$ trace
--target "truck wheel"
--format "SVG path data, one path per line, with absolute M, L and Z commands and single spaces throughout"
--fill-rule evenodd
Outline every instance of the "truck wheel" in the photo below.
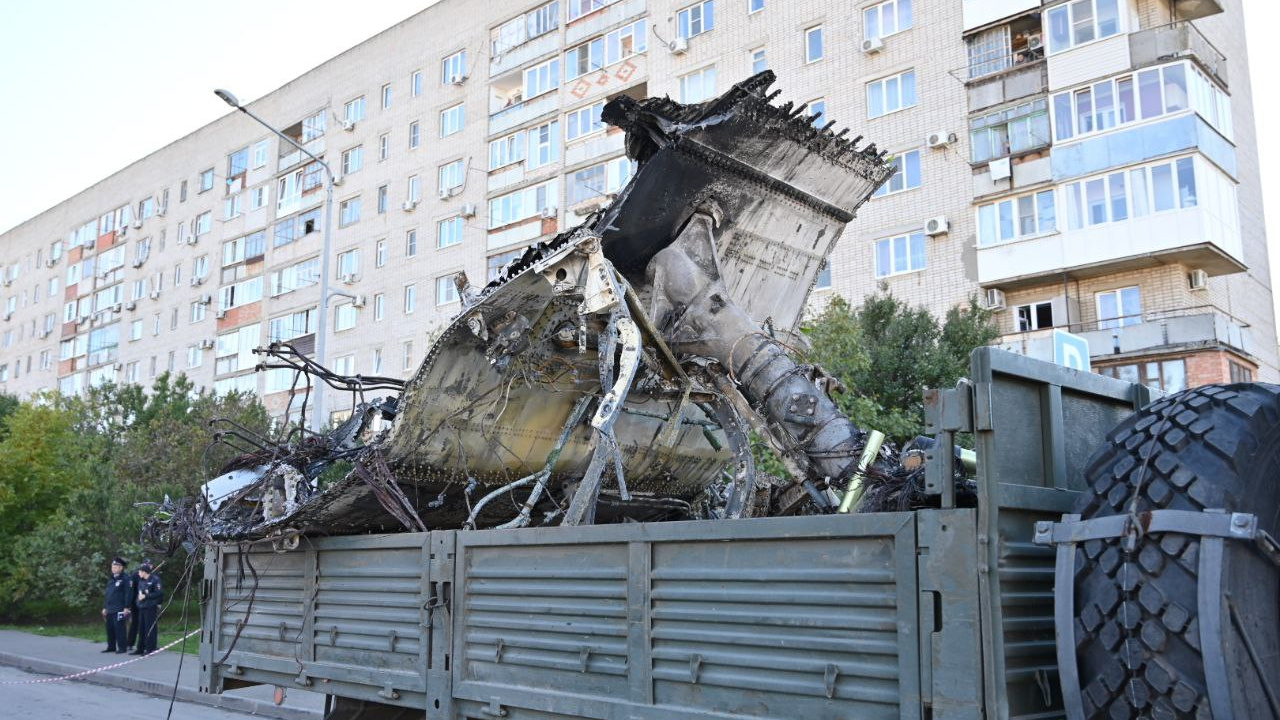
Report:
M 1273 695 L 1280 690 L 1280 571 L 1249 543 L 1227 540 L 1224 552 L 1222 581 L 1223 607 L 1221 646 L 1202 647 L 1197 599 L 1199 536 L 1165 533 L 1145 535 L 1127 552 L 1123 538 L 1082 542 L 1075 555 L 1075 641 L 1085 717 L 1115 720 L 1146 718 L 1175 720 L 1212 718 L 1206 685 L 1204 657 L 1225 657 L 1233 720 L 1280 720 Z M 1158 400 L 1126 420 L 1109 434 L 1107 445 L 1093 457 L 1084 474 L 1089 486 L 1076 510 L 1085 519 L 1128 513 L 1136 495 L 1136 510 L 1174 509 L 1200 511 L 1208 508 L 1257 514 L 1260 527 L 1275 537 L 1280 529 L 1280 387 L 1257 382 L 1199 387 Z

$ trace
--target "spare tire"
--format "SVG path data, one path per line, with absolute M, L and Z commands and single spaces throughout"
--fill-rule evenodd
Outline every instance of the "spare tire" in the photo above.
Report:
M 1122 538 L 1089 541 L 1078 545 L 1075 560 L 1075 642 L 1085 718 L 1124 720 L 1131 718 L 1222 720 L 1280 720 L 1274 693 L 1280 690 L 1280 570 L 1248 542 L 1227 539 L 1223 556 L 1221 633 L 1211 647 L 1202 647 L 1198 601 L 1200 536 L 1169 532 L 1142 536 L 1133 544 Z M 1215 509 L 1256 514 L 1261 528 L 1275 537 L 1280 529 L 1280 386 L 1254 383 L 1200 387 L 1160 399 L 1130 417 L 1109 434 L 1107 445 L 1092 458 L 1085 472 L 1088 487 L 1076 510 L 1084 520 L 1106 516 L 1162 509 L 1193 510 Z M 1204 658 L 1225 658 L 1228 693 L 1215 688 L 1214 695 L 1231 703 L 1212 715 Z

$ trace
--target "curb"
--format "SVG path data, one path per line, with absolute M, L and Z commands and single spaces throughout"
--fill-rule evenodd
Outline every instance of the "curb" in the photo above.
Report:
M 234 696 L 206 694 L 189 687 L 178 687 L 175 700 L 281 720 L 321 720 L 322 713 Z M 72 681 L 114 687 L 168 699 L 174 695 L 174 685 L 106 672 L 102 672 Z M 39 674 L 64 675 L 82 672 L 85 668 L 47 660 L 37 659 L 11 653 L 0 651 L 0 664 Z

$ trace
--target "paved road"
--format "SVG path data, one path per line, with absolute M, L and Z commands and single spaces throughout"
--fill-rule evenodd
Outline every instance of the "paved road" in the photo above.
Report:
M 87 720 L 165 720 L 169 706 L 168 700 L 119 689 L 76 682 L 49 683 L 16 685 L 0 684 L 0 713 L 8 720 L 57 720 L 64 719 Z M 246 720 L 252 716 L 222 709 L 187 703 L 179 702 L 174 705 L 173 718 L 183 720 Z M 0 683 L 39 679 L 47 676 L 30 674 L 11 667 L 0 667 Z

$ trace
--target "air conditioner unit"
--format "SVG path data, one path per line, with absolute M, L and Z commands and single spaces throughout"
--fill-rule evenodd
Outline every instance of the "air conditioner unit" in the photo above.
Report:
M 955 133 L 944 131 L 937 131 L 930 133 L 927 137 L 927 145 L 931 148 L 936 148 L 945 147 L 957 141 L 957 137 Z
M 342 121 L 342 129 L 349 132 L 354 130 L 356 126 L 356 121 L 347 119 Z
M 10 312 L 5 312 L 3 318 L 5 321 L 9 321 L 12 317 L 12 313 Z
M 115 362 L 117 363 L 114 363 L 113 368 L 115 371 L 119 371 L 123 369 L 123 363 L 119 362 Z
M 118 313 L 122 311 L 123 307 L 122 303 L 117 303 L 112 306 L 112 311 Z
M 227 314 L 227 310 L 221 309 L 215 312 L 215 319 L 222 319 L 226 318 Z
M 189 281 L 191 287 L 198 287 L 204 282 L 204 278 L 197 276 L 192 276 Z
M 1188 275 L 1188 282 L 1191 290 L 1206 290 L 1209 279 L 1207 272 L 1202 269 L 1193 269 Z
M 443 188 L 438 191 L 438 198 L 441 200 L 446 200 L 452 196 L 451 189 Z
M 402 209 L 406 212 L 412 212 L 417 206 L 418 202 L 413 200 L 408 200 L 402 203 Z
M 116 233 L 117 239 L 125 237 L 128 233 L 128 226 L 121 225 Z
M 1001 290 L 992 288 L 985 291 L 984 304 L 987 309 L 996 310 L 1004 310 L 1006 307 L 1006 300 L 1005 293 Z
M 124 308 L 131 311 L 136 309 L 136 301 L 130 301 L 124 304 Z
M 1041 33 L 1035 33 L 1028 36 L 1027 41 L 1027 49 L 1033 51 L 1043 48 L 1043 41 Z
M 872 54 L 877 53 L 883 49 L 884 45 L 884 41 L 878 37 L 863 40 L 861 46 L 861 51 L 865 54 Z
M 541 218 L 546 219 L 555 219 L 557 215 L 558 208 L 553 206 L 551 207 L 547 207 L 542 209 L 540 213 Z
M 182 238 L 181 243 L 188 245 L 196 245 L 196 237 L 192 234 L 187 234 Z
M 353 298 L 352 303 L 353 307 L 357 308 L 361 308 L 365 306 L 366 302 L 366 295 L 357 295 Z
M 40 329 L 37 334 L 37 339 L 43 339 L 48 336 L 48 331 L 44 330 L 45 329 Z
M 354 273 L 345 273 L 340 276 L 340 282 L 346 285 L 352 285 L 356 283 L 358 279 L 358 275 Z
M 152 290 L 149 296 L 152 300 L 158 300 L 160 296 L 160 290 Z
M 197 302 L 202 305 L 207 305 L 211 304 L 212 300 L 211 294 L 205 294 L 200 296 Z
M 937 216 L 926 221 L 924 230 L 927 235 L 934 236 L 949 232 L 949 220 L 944 216 Z
M 204 339 L 200 341 L 199 346 L 200 349 L 205 350 L 211 349 L 214 347 L 215 343 L 213 339 Z
M 56 258 L 51 258 L 46 261 L 46 267 L 51 268 L 55 266 L 58 262 Z
M 162 205 L 158 206 L 155 213 L 157 217 L 163 217 L 167 212 L 167 207 Z
M 143 222 L 140 218 L 133 221 L 132 227 L 136 229 L 142 229 Z
M 472 203 L 468 203 L 463 205 L 460 212 L 460 215 L 465 218 L 471 218 L 476 215 L 477 209 L 476 205 Z
M 676 38 L 668 43 L 668 49 L 671 54 L 676 55 L 683 55 L 689 50 L 689 42 L 687 38 Z
M 468 76 L 463 74 L 455 74 L 450 76 L 449 82 L 454 85 L 461 85 L 467 80 Z
M 141 268 L 144 263 L 144 258 L 138 258 L 133 261 L 132 266 L 134 268 Z
M 332 184 L 335 186 L 342 186 L 344 179 L 344 175 L 336 175 L 333 177 Z
M 988 166 L 991 181 L 999 181 L 1011 178 L 1011 162 L 1010 158 L 1006 157 L 991 161 Z

